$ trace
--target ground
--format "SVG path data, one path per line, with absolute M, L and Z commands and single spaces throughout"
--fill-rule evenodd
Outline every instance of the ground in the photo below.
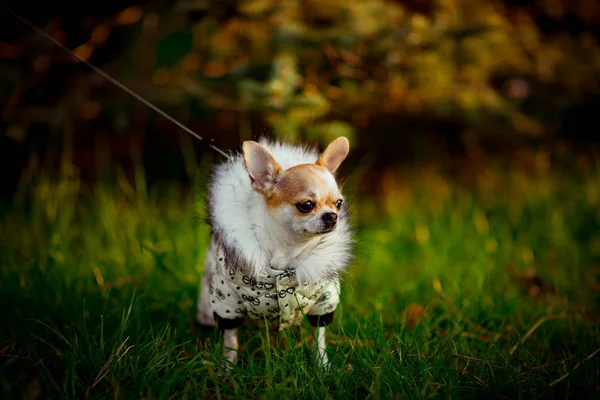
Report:
M 342 302 L 331 330 L 329 350 L 333 371 L 321 374 L 311 360 L 309 325 L 277 335 L 251 329 L 241 330 L 241 361 L 228 373 L 223 367 L 218 331 L 195 325 L 195 305 L 209 229 L 202 221 L 202 196 L 185 194 L 178 185 L 155 185 L 149 192 L 141 179 L 133 186 L 123 177 L 115 184 L 86 186 L 69 177 L 53 180 L 40 175 L 25 182 L 13 202 L 2 206 L 0 237 L 0 388 L 4 398 L 416 398 L 432 397 L 563 398 L 600 398 L 600 343 L 598 311 L 600 296 L 600 173 L 593 163 L 566 171 L 554 170 L 541 160 L 529 172 L 498 165 L 479 170 L 475 180 L 453 179 L 431 169 L 416 169 L 398 179 L 386 179 L 382 197 L 362 198 L 349 178 L 345 185 L 354 216 L 357 242 L 356 259 L 342 281 Z M 198 174 L 200 193 L 208 174 Z

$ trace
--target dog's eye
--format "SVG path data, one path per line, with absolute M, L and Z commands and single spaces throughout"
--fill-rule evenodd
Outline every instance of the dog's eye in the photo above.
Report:
M 343 203 L 343 200 L 341 199 L 337 201 L 336 204 L 336 208 L 339 210 L 341 207 Z
M 309 200 L 307 200 L 297 204 L 297 208 L 300 212 L 305 213 L 311 212 L 314 209 L 315 205 L 316 204 Z

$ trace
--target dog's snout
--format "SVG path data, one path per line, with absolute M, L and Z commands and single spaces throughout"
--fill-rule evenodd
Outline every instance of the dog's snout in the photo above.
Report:
M 330 212 L 323 214 L 322 219 L 328 226 L 334 226 L 337 221 L 337 214 L 333 212 Z

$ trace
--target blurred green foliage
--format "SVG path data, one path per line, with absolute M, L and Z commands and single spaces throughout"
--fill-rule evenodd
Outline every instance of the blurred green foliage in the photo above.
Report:
M 166 68 L 160 64 L 154 73 L 155 83 L 162 75 L 173 78 L 162 82 L 166 88 L 177 82 L 184 87 L 190 82 L 222 94 L 243 114 L 253 111 L 262 113 L 278 134 L 291 140 L 301 137 L 326 143 L 336 135 L 352 135 L 353 127 L 363 128 L 383 114 L 423 114 L 433 117 L 453 117 L 484 136 L 487 130 L 534 135 L 551 132 L 546 116 L 598 89 L 600 73 L 600 48 L 592 32 L 544 34 L 527 8 L 511 7 L 500 1 L 453 0 L 423 1 L 428 7 L 426 12 L 417 12 L 400 2 L 378 0 L 338 1 L 303 1 L 247 0 L 228 3 L 231 15 L 224 20 L 222 6 L 206 1 L 180 1 L 173 7 L 184 11 L 162 16 L 157 28 L 161 37 L 186 12 L 201 11 L 205 14 L 198 22 L 180 27 L 191 34 L 192 49 L 187 53 L 176 49 L 181 59 Z M 557 18 L 576 12 L 584 21 L 598 17 L 598 5 L 588 1 L 573 2 L 546 0 L 539 5 L 542 12 Z M 537 108 L 522 107 L 524 102 L 539 103 Z
M 544 0 L 537 2 L 458 0 L 430 0 L 412 1 L 357 0 L 350 2 L 331 0 L 246 0 L 234 1 L 180 0 L 166 4 L 129 7 L 108 19 L 85 24 L 87 40 L 75 47 L 76 53 L 108 68 L 126 84 L 161 106 L 178 111 L 175 116 L 186 123 L 209 116 L 217 121 L 209 130 L 230 129 L 233 122 L 243 139 L 263 132 L 249 132 L 247 122 L 258 115 L 282 138 L 324 143 L 336 136 L 382 141 L 388 135 L 419 134 L 403 129 L 403 118 L 415 115 L 427 120 L 459 121 L 462 141 L 494 135 L 501 138 L 556 134 L 564 111 L 590 94 L 598 93 L 600 78 L 600 51 L 597 26 L 600 22 L 600 5 L 592 0 Z M 108 112 L 114 120 L 113 129 L 125 131 L 136 125 L 130 109 L 114 96 L 93 92 L 98 84 L 87 81 L 61 88 L 72 94 L 50 107 L 65 107 L 66 103 L 76 110 L 67 116 L 91 121 Z M 72 61 L 39 51 L 24 63 L 42 78 L 49 66 Z M 31 113 L 13 112 L 19 100 L 13 96 L 5 116 L 17 141 L 24 133 L 15 126 L 31 122 Z M 95 55 L 116 36 L 129 38 L 119 56 L 108 60 Z M 43 27 L 56 37 L 69 37 L 56 21 Z M 56 124 L 62 114 L 37 112 L 38 118 Z M 391 119 L 391 128 L 383 131 L 373 128 L 382 119 Z M 18 82 L 14 74 L 4 73 L 4 84 Z M 2 50 L 8 58 L 18 53 Z

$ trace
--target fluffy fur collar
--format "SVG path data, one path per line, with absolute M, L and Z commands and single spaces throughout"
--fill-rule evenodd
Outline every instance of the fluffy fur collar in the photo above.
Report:
M 340 212 L 336 229 L 329 234 L 319 237 L 304 251 L 298 256 L 289 258 L 284 262 L 273 258 L 274 252 L 273 245 L 265 230 L 265 220 L 269 218 L 264 197 L 252 189 L 250 180 L 241 154 L 236 154 L 227 162 L 216 167 L 214 171 L 209 189 L 207 207 L 209 224 L 211 224 L 213 245 L 218 245 L 224 250 L 228 268 L 243 269 L 257 277 L 273 269 L 280 271 L 293 269 L 298 282 L 313 284 L 325 279 L 334 279 L 347 267 L 352 258 L 353 243 L 348 211 L 344 205 Z M 320 154 L 314 149 L 261 139 L 260 144 L 266 147 L 284 170 L 296 165 L 316 162 Z

